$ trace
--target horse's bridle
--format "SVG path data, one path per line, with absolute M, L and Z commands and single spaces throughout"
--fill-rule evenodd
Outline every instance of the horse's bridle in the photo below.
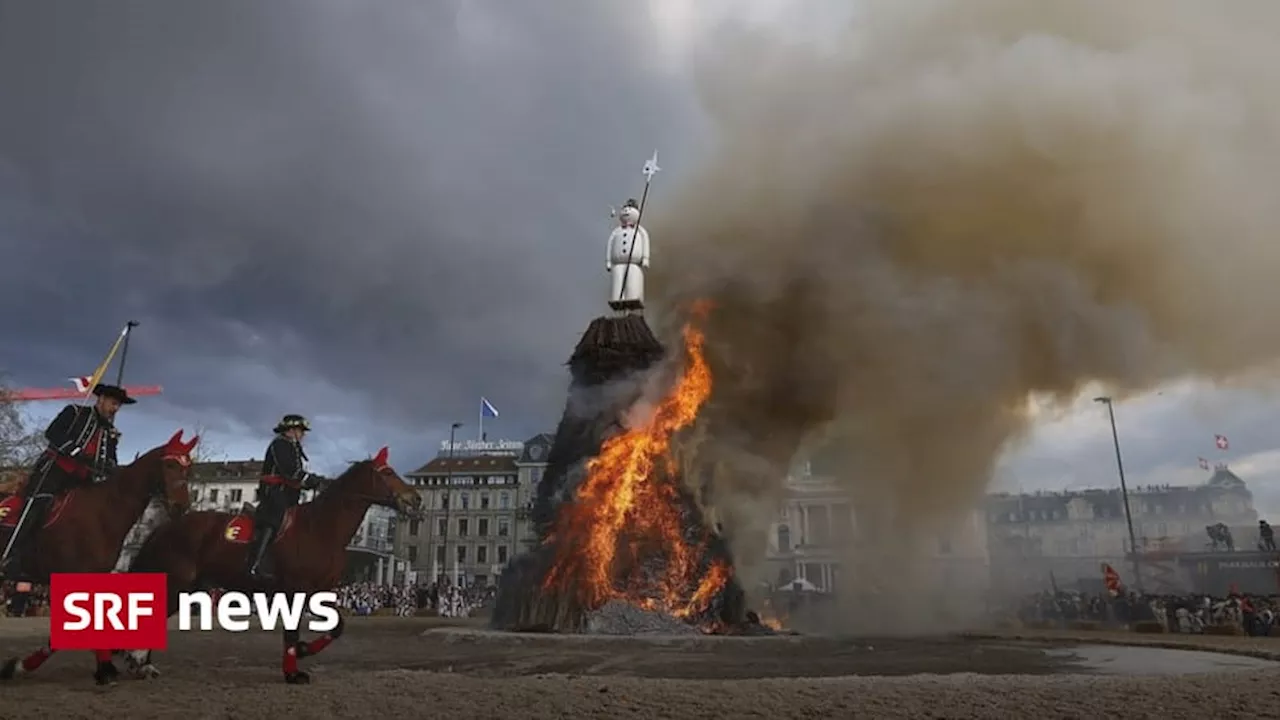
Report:
M 173 462 L 182 467 L 184 472 L 189 472 L 193 463 L 188 453 L 167 452 L 161 456 L 161 470 L 151 489 L 152 497 L 161 497 L 166 500 L 167 509 L 172 510 L 172 503 L 168 502 L 167 488 L 164 463 Z M 182 485 L 189 486 L 189 479 L 184 475 Z
M 360 500 L 366 500 L 377 505 L 385 507 L 395 507 L 397 500 L 397 495 L 387 488 L 384 496 L 376 496 L 370 493 L 356 492 L 350 493 L 349 496 Z M 375 475 L 385 476 L 390 474 L 394 474 L 394 470 L 388 465 L 382 465 L 371 468 Z

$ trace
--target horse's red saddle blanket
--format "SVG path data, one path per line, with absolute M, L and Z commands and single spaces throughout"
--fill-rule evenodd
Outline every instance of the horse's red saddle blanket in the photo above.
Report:
M 0 500 L 0 527 L 7 528 L 15 528 L 21 515 L 25 504 L 25 499 L 19 496 L 13 495 Z M 50 527 L 57 521 L 61 513 L 76 492 L 72 491 L 55 498 L 52 503 L 46 516 L 44 527 Z
M 226 524 L 223 535 L 225 540 L 234 544 L 249 544 L 253 538 L 255 522 L 252 515 L 242 513 L 233 516 Z M 277 542 L 289 532 L 293 523 L 296 508 L 290 508 L 285 514 L 279 530 L 273 542 Z

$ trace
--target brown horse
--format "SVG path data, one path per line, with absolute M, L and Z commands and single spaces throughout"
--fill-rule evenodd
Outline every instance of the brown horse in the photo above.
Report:
M 35 542 L 39 550 L 23 563 L 35 580 L 47 582 L 50 573 L 106 573 L 114 569 L 129 530 L 138 522 L 154 496 L 162 496 L 170 517 L 176 517 L 189 507 L 189 476 L 192 463 L 190 454 L 198 442 L 198 436 L 185 443 L 180 429 L 165 445 L 152 449 L 127 465 L 120 466 L 112 476 L 101 483 L 74 489 L 55 499 Z M 24 658 L 10 658 L 0 666 L 0 681 L 38 669 L 54 652 L 47 645 Z M 15 495 L 0 501 L 0 544 L 6 543 L 21 513 L 23 499 Z M 111 660 L 112 650 L 93 651 L 98 662 L 94 677 L 99 684 L 113 683 L 118 673 Z
M 129 572 L 162 572 L 168 575 L 168 616 L 176 614 L 178 593 L 214 588 L 245 592 L 313 593 L 331 590 L 340 582 L 346 563 L 346 548 L 372 504 L 389 507 L 406 514 L 419 514 L 422 498 L 387 463 L 387 448 L 383 448 L 370 460 L 354 463 L 315 499 L 288 510 L 269 552 L 274 579 L 254 581 L 246 572 L 254 519 L 250 515 L 208 511 L 190 513 L 154 529 L 134 559 Z M 284 631 L 283 671 L 287 684 L 308 684 L 310 675 L 298 669 L 298 659 L 317 654 L 343 633 L 341 619 L 337 628 L 309 642 L 300 641 L 299 631 Z M 130 663 L 135 672 L 148 676 L 159 674 L 150 661 L 150 651 L 130 651 Z

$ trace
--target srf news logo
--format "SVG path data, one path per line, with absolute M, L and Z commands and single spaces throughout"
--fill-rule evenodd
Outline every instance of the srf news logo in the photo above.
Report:
M 50 575 L 50 649 L 55 650 L 91 650 L 117 648 L 144 650 L 167 650 L 168 628 L 166 601 L 168 596 L 166 575 L 150 573 L 66 573 Z M 252 618 L 264 629 L 308 630 L 321 633 L 332 631 L 340 622 L 337 593 L 223 593 L 216 602 L 208 592 L 184 592 L 177 595 L 178 630 L 245 632 L 252 629 Z M 318 619 L 304 623 L 303 619 L 308 613 Z

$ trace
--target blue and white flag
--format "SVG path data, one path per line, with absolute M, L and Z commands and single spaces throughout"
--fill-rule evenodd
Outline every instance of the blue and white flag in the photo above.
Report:
M 495 406 L 482 396 L 480 400 L 478 431 L 477 440 L 481 442 L 487 442 L 487 437 L 484 431 L 484 422 L 486 418 L 499 418 L 499 413 Z

